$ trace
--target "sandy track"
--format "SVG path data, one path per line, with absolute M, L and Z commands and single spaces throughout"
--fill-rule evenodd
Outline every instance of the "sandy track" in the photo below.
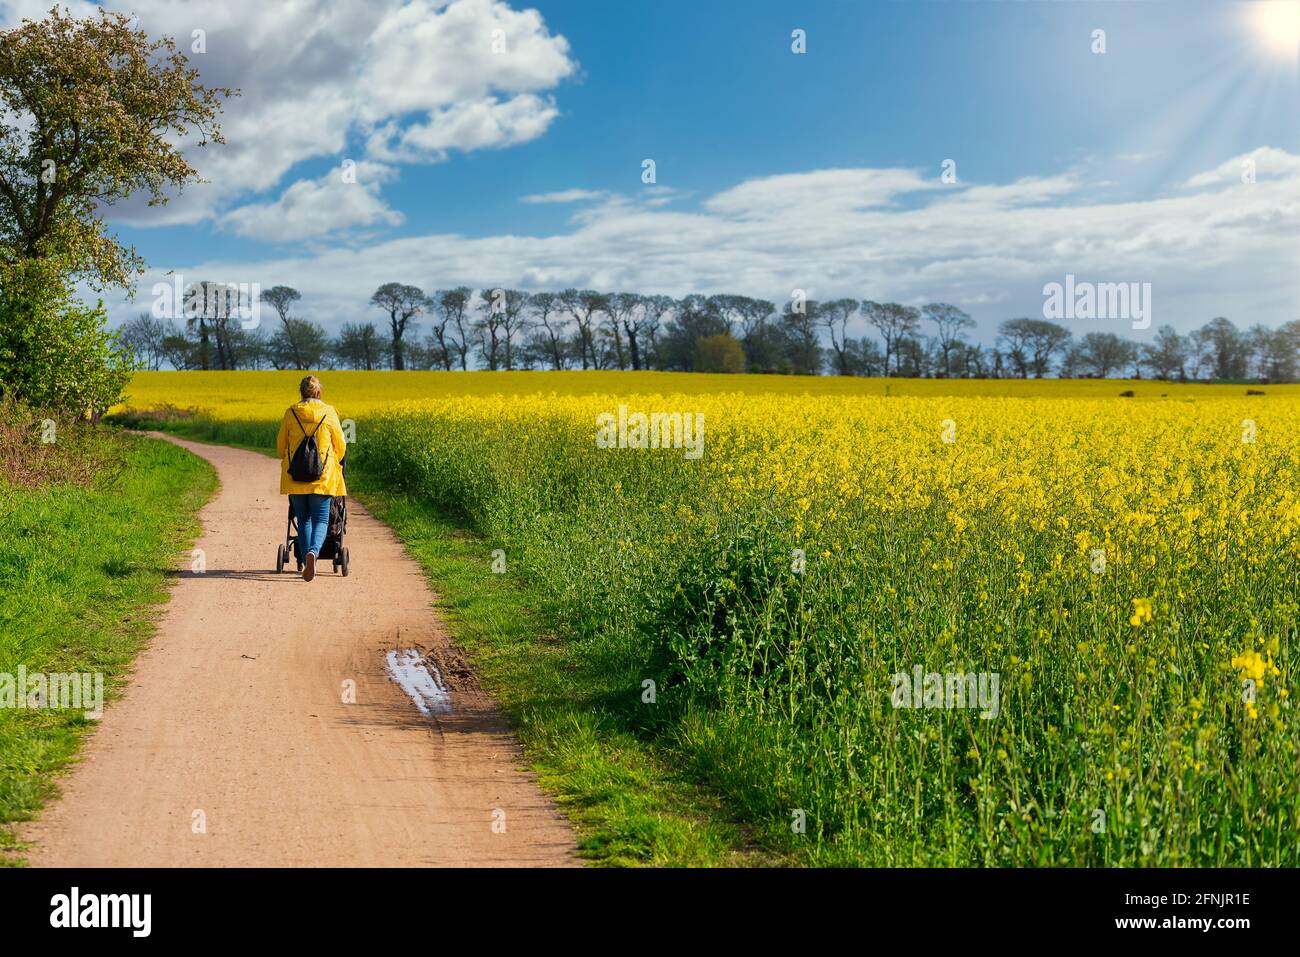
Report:
M 576 863 L 571 829 L 522 768 L 517 744 L 490 700 L 465 675 L 453 681 L 449 713 L 424 717 L 385 669 L 387 651 L 417 648 L 454 667 L 455 657 L 433 611 L 434 596 L 389 529 L 350 500 L 348 543 L 352 557 L 350 577 L 336 576 L 324 562 L 313 582 L 273 570 L 276 544 L 283 538 L 287 500 L 279 494 L 275 461 L 254 453 L 172 439 L 213 463 L 221 479 L 220 493 L 202 512 L 206 573 L 194 574 L 186 558 L 154 639 L 140 655 L 124 696 L 108 707 L 79 764 L 62 780 L 62 797 L 21 834 L 35 844 L 27 858 L 36 866 L 253 866 L 570 865 Z M 344 703 L 344 682 L 355 681 L 355 704 Z M 318 603 L 333 609 L 330 618 L 312 619 Z M 200 811 L 207 832 L 195 832 Z

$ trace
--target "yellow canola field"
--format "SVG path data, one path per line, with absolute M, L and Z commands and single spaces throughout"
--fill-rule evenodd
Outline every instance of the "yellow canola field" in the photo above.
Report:
M 626 663 L 628 696 L 652 673 L 663 690 L 684 687 L 695 702 L 675 740 L 711 768 L 716 784 L 782 833 L 792 806 L 806 810 L 823 861 L 873 864 L 1297 865 L 1300 829 L 1300 723 L 1295 712 L 1300 511 L 1300 390 L 1294 387 L 1205 386 L 1113 381 L 927 381 L 593 373 L 322 373 L 327 397 L 355 427 L 361 467 L 423 498 L 466 515 L 552 603 L 563 624 L 606 669 Z M 199 406 L 220 423 L 274 422 L 295 392 L 295 373 L 140 374 L 131 388 L 132 406 Z M 915 670 L 997 676 L 1001 696 L 994 718 L 890 706 L 891 680 Z M 639 413 L 662 430 L 642 449 Z

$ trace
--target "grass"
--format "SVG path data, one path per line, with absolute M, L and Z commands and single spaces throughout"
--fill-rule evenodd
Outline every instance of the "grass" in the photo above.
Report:
M 118 694 L 136 653 L 153 633 L 158 606 L 166 600 L 169 569 L 198 533 L 197 513 L 216 488 L 216 474 L 206 462 L 166 442 L 97 430 L 96 445 L 112 449 L 117 464 L 113 472 L 87 485 L 55 484 L 37 488 L 4 488 L 5 515 L 0 523 L 0 673 L 14 675 L 21 664 L 30 673 L 103 673 L 106 699 Z M 81 710 L 0 708 L 0 863 L 20 864 L 22 848 L 11 825 L 31 819 L 56 792 L 56 775 L 73 761 L 84 735 L 95 725 Z
M 649 746 L 629 729 L 629 707 L 612 709 L 607 705 L 622 689 L 547 630 L 536 611 L 543 598 L 507 575 L 485 574 L 492 557 L 484 541 L 426 504 L 402 493 L 367 491 L 357 497 L 375 516 L 390 525 L 435 586 L 452 635 L 473 663 L 481 682 L 514 721 L 519 739 L 540 779 L 578 829 L 582 856 L 602 865 L 710 866 L 765 863 L 771 858 L 750 848 L 744 831 L 728 818 L 720 803 L 672 763 L 671 756 Z M 353 474 L 354 487 L 366 487 L 365 474 Z

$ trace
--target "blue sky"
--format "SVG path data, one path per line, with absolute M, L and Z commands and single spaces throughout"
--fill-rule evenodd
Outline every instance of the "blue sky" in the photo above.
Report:
M 910 2 L 661 0 L 651 3 L 545 0 L 530 5 L 501 0 L 317 2 L 281 9 L 275 22 L 260 2 L 169 5 L 147 0 L 130 6 L 148 33 L 206 31 L 207 52 L 192 57 L 205 79 L 245 89 L 225 110 L 229 144 L 190 153 L 211 184 L 185 193 L 162 212 L 127 207 L 113 215 L 122 239 L 135 244 L 152 266 L 135 303 L 109 302 L 118 319 L 148 304 L 150 282 L 167 270 L 301 289 L 304 313 L 330 326 L 366 315 L 365 300 L 378 282 L 542 288 L 581 285 L 648 292 L 738 292 L 780 300 L 796 285 L 814 296 L 956 302 L 975 315 L 986 340 L 1000 319 L 1041 312 L 1043 282 L 1071 272 L 1097 281 L 1150 281 L 1155 288 L 1155 322 L 1187 329 L 1217 315 L 1275 324 L 1300 316 L 1300 87 L 1295 50 L 1267 40 L 1257 4 L 1233 2 Z M 360 186 L 341 183 L 340 163 L 356 161 Z M 35 13 L 38 3 L 6 4 L 6 20 Z M 655 188 L 640 182 L 645 157 L 657 163 Z M 791 52 L 793 29 L 806 30 L 807 53 Z M 957 183 L 938 180 L 945 159 L 956 162 Z M 1106 53 L 1092 53 L 1095 29 L 1105 29 Z M 1240 182 L 1244 161 L 1255 163 L 1256 183 Z M 488 50 L 498 27 L 507 49 Z

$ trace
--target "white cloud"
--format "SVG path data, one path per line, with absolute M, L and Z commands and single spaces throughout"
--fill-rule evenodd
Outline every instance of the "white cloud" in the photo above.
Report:
M 1051 200 L 1058 200 L 1080 190 L 1081 182 L 1077 174 L 1068 173 L 1049 177 L 1026 177 L 1009 184 L 1001 185 L 974 185 L 953 191 L 951 198 L 968 205 L 984 205 L 994 207 L 1008 207 L 1038 205 Z
M 1286 177 L 1293 177 L 1300 172 L 1300 157 L 1272 147 L 1261 147 L 1227 161 L 1213 169 L 1190 177 L 1182 184 L 1184 188 L 1197 189 L 1211 186 L 1243 184 L 1243 172 L 1252 167 L 1255 180 Z
M 378 123 L 396 114 L 431 112 L 460 103 L 480 101 L 492 90 L 511 95 L 549 90 L 575 71 L 566 39 L 550 35 L 536 10 L 515 11 L 502 0 L 457 0 L 451 3 L 413 0 L 384 16 L 369 34 L 360 79 L 366 93 L 366 118 Z
M 563 204 L 598 200 L 604 198 L 607 194 L 601 191 L 578 189 L 565 190 L 524 196 L 520 201 L 529 204 Z
M 252 221 L 279 202 L 299 206 L 310 188 L 294 182 L 279 199 L 265 199 L 299 163 L 321 158 L 342 159 L 350 142 L 368 143 L 374 152 L 357 159 L 435 163 L 453 152 L 506 147 L 541 136 L 559 112 L 549 92 L 578 69 L 564 37 L 552 35 L 536 10 L 514 10 L 506 0 L 196 0 L 181 4 L 165 0 L 106 0 L 104 8 L 139 15 L 139 27 L 151 36 L 172 35 L 206 85 L 240 88 L 241 96 L 227 100 L 221 122 L 227 144 L 201 149 L 188 143 L 185 154 L 209 182 L 188 187 L 165 207 L 148 207 L 139 198 L 120 203 L 111 212 L 115 222 L 144 226 L 196 223 L 225 213 L 233 204 L 254 200 L 254 207 L 236 218 Z M 48 12 L 49 0 L 19 0 L 0 7 L 0 22 L 10 26 L 24 17 L 41 20 Z M 77 0 L 67 4 L 75 16 L 91 16 L 97 7 Z M 191 36 L 196 28 L 205 31 L 206 52 L 193 52 Z M 323 216 L 321 226 L 334 229 L 334 217 Z
M 969 308 L 987 337 L 1000 319 L 1041 312 L 1043 284 L 1071 273 L 1082 280 L 1152 282 L 1155 327 L 1169 322 L 1184 331 L 1222 313 L 1246 326 L 1257 321 L 1276 324 L 1299 316 L 1300 156 L 1281 154 L 1272 158 L 1289 173 L 1143 201 L 1096 203 L 1089 184 L 1069 173 L 1007 184 L 936 186 L 905 170 L 829 170 L 751 180 L 711 196 L 696 212 L 651 207 L 634 197 L 611 197 L 581 211 L 566 230 L 543 236 L 436 234 L 323 251 L 270 262 L 195 264 L 185 273 L 221 275 L 268 285 L 284 281 L 302 290 L 315 317 L 326 321 L 356 316 L 375 286 L 394 279 L 431 289 L 455 285 L 554 288 L 577 286 L 650 293 L 735 292 L 782 300 L 796 287 L 819 299 L 846 296 L 918 303 L 939 299 Z M 1219 168 L 1240 169 L 1240 156 Z
M 552 99 L 523 93 L 504 102 L 492 97 L 466 103 L 459 103 L 429 112 L 427 121 L 402 128 L 393 121 L 373 132 L 368 141 L 368 153 L 380 160 L 410 163 L 442 161 L 451 149 L 469 150 L 506 147 L 534 139 L 541 135 L 559 113 Z
M 780 218 L 790 216 L 815 216 L 824 211 L 844 211 L 891 205 L 897 196 L 905 193 L 939 188 L 937 181 L 923 179 L 914 171 L 902 169 L 831 169 L 803 173 L 776 175 L 748 181 L 714 196 L 705 205 L 710 211 L 739 218 Z
M 363 160 L 346 170 L 340 167 L 315 180 L 298 180 L 273 202 L 244 205 L 226 214 L 221 221 L 221 226 L 232 230 L 242 237 L 272 242 L 284 242 L 317 237 L 355 227 L 383 224 L 398 225 L 405 220 L 401 213 L 390 208 L 378 197 L 379 185 L 395 177 L 393 167 Z
M 1115 157 L 1120 161 L 1128 163 L 1145 163 L 1164 155 L 1164 150 L 1152 150 L 1150 151 L 1138 151 L 1119 154 Z

